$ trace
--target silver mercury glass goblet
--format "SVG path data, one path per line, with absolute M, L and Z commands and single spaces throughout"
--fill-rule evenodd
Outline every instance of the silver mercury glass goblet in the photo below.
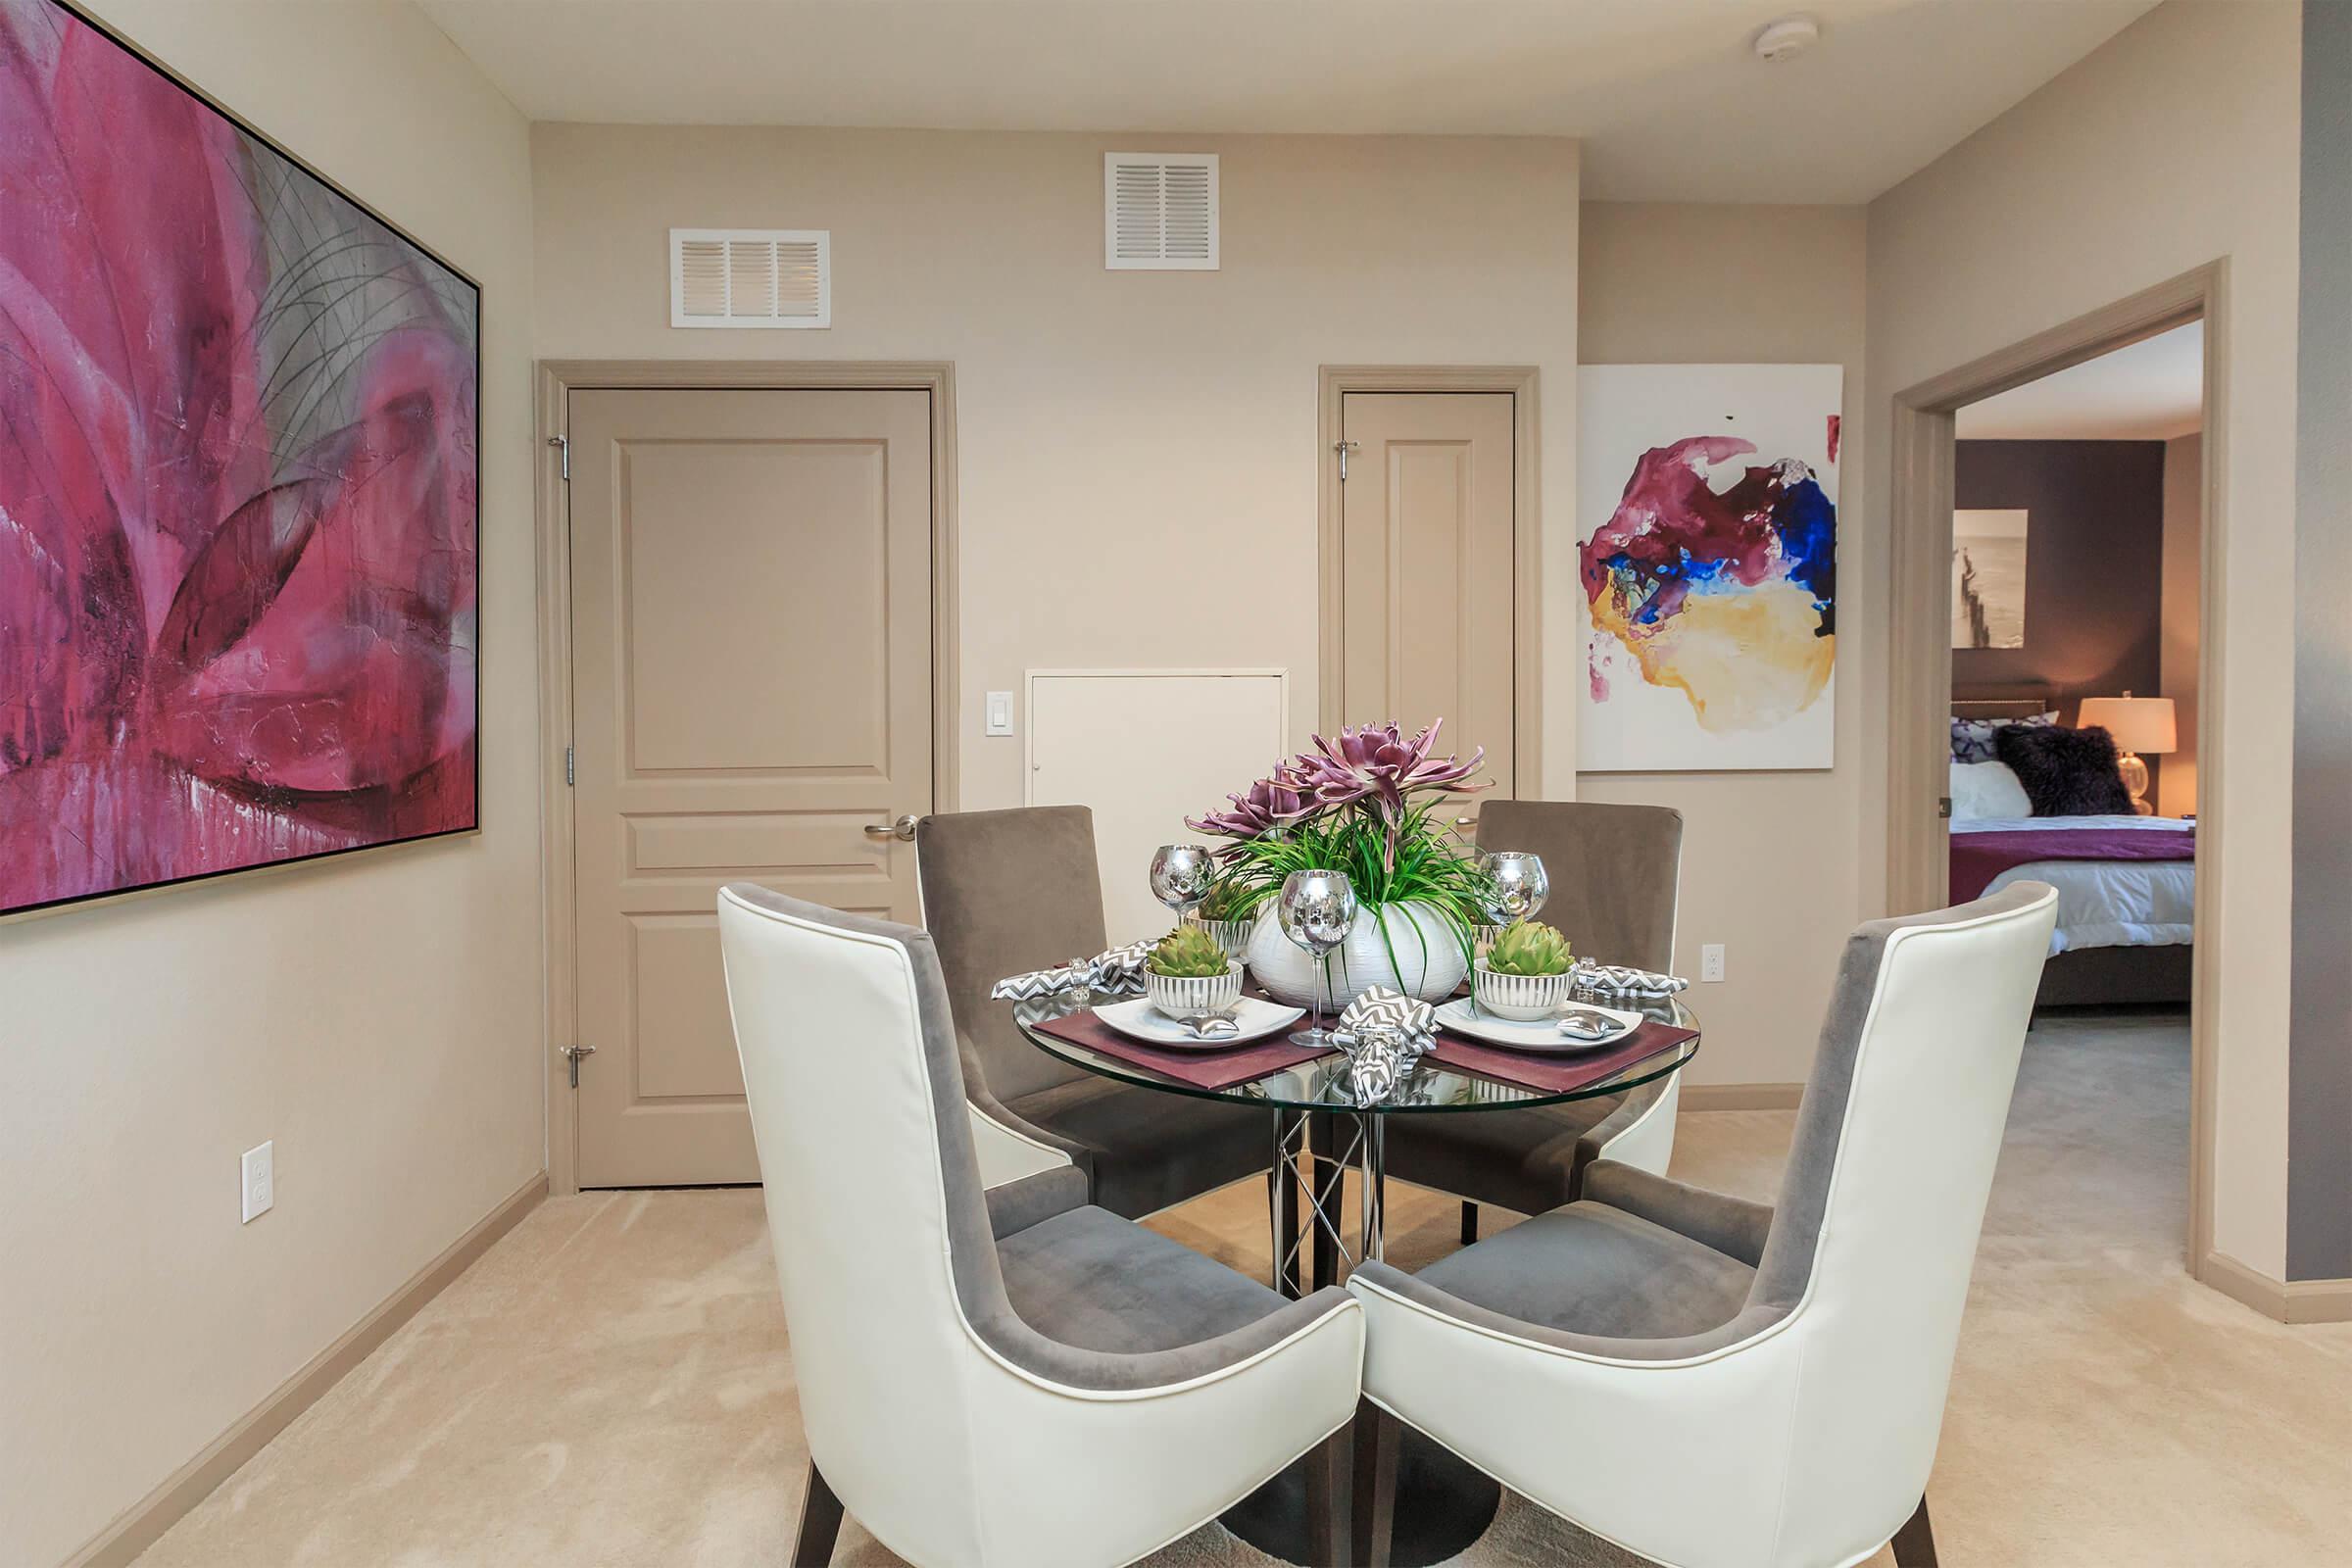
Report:
M 1215 872 L 1210 851 L 1198 845 L 1169 844 L 1157 848 L 1150 866 L 1150 882 L 1155 898 L 1175 913 L 1180 923 L 1186 912 L 1199 905 L 1208 892 Z
M 1329 1032 L 1320 1025 L 1320 1005 L 1326 978 L 1323 967 L 1327 955 L 1345 941 L 1358 912 L 1356 895 L 1346 873 L 1330 869 L 1300 869 L 1287 876 L 1277 903 L 1278 919 L 1284 936 L 1314 958 L 1317 972 L 1310 999 L 1312 1004 L 1310 1026 L 1289 1036 L 1291 1043 L 1313 1050 L 1329 1045 Z
M 1548 895 L 1548 878 L 1540 856 L 1517 852 L 1494 852 L 1481 857 L 1478 867 L 1487 880 L 1486 910 L 1496 924 L 1505 925 L 1534 916 L 1543 906 Z

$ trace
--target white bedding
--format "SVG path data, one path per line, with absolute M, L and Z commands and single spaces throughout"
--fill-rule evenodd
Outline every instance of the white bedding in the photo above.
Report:
M 2192 942 L 2194 870 L 2190 860 L 2082 861 L 2034 861 L 2001 872 L 1987 885 L 1988 894 L 2021 880 L 2044 881 L 2059 892 L 2057 925 L 2051 940 L 2051 954 L 2097 947 L 2188 945 Z M 1955 835 L 1976 832 L 2019 832 L 2084 828 L 2180 833 L 2194 826 L 2174 818 L 2132 816 L 2040 817 L 1957 819 L 1949 825 Z

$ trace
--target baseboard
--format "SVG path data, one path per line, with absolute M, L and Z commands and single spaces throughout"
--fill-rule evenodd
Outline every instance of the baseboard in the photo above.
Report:
M 2209 1250 L 2198 1276 L 2202 1282 L 2265 1316 L 2285 1324 L 2309 1324 L 2352 1321 L 2352 1279 L 2278 1281 L 2223 1252 Z
M 1680 1107 L 1686 1111 L 1794 1109 L 1799 1104 L 1804 1090 L 1800 1083 L 1695 1084 L 1686 1080 L 1680 1090 Z
M 547 1196 L 547 1177 L 542 1171 L 506 1200 L 319 1354 L 68 1559 L 68 1568 L 115 1568 L 135 1558 L 411 1318 Z

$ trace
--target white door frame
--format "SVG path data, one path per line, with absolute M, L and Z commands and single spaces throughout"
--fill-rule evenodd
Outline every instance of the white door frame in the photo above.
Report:
M 575 390 L 922 390 L 931 399 L 933 764 L 932 793 L 935 808 L 951 808 L 957 800 L 958 683 L 956 421 L 954 368 L 949 362 L 562 361 L 537 365 L 536 566 L 539 612 L 538 677 L 542 732 L 541 780 L 547 1037 L 545 1041 L 548 1190 L 553 1197 L 577 1193 L 576 1099 L 563 1048 L 578 1039 L 575 877 L 576 817 L 566 770 L 572 735 L 570 549 L 565 442 L 567 396 Z
M 1952 668 L 1948 635 L 1956 409 L 2191 321 L 2205 323 L 2198 731 L 2217 740 L 2223 734 L 2228 446 L 2228 263 L 2224 258 L 1904 390 L 1892 398 L 1890 516 L 1892 537 L 1887 757 L 1887 913 L 1905 913 L 1939 907 L 1948 896 L 1948 856 L 1937 804 L 1948 790 L 1948 744 L 1939 715 L 1948 716 Z M 2229 1262 L 2213 1252 L 2216 1055 L 2219 1048 L 2223 785 L 2230 759 L 2226 747 L 2201 745 L 2198 762 L 2198 836 L 2193 921 L 2189 1272 L 2209 1285 Z

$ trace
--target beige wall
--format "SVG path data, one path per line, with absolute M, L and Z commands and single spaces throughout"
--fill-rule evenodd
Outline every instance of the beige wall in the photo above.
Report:
M 0 927 L 8 1088 L 0 1102 L 0 1552 L 10 1564 L 58 1562 L 223 1431 L 541 1169 L 544 1151 L 530 497 L 528 148 L 524 122 L 419 14 L 405 8 L 118 0 L 104 7 L 132 36 L 476 276 L 484 286 L 482 643 L 485 657 L 483 834 L 147 896 Z M 263 1140 L 276 1141 L 276 1208 L 246 1227 L 238 1223 L 238 1154 Z
M 2217 615 L 2207 625 L 2227 650 L 2222 689 L 2205 693 L 2204 817 L 2221 821 L 2225 846 L 2219 885 L 2221 963 L 2215 1237 L 2218 1250 L 2277 1279 L 2284 1268 L 2290 773 L 2274 761 L 2291 728 L 2292 616 L 2280 610 L 2280 564 L 2294 552 L 2300 6 L 2171 0 L 1871 207 L 1868 340 L 1876 427 L 1895 392 L 2219 257 L 2229 259 L 2227 343 L 2217 344 L 2227 411 L 2205 428 L 2206 462 L 2222 466 L 2227 539 Z M 1865 667 L 1865 744 L 1884 755 L 1887 681 L 1877 662 Z M 1864 861 L 1884 839 L 1883 793 L 1865 792 Z M 1871 455 L 1872 496 L 1886 497 L 1888 463 L 1883 449 Z M 2228 771 L 2225 800 L 2215 787 L 2215 756 L 2259 760 Z
M 2197 707 L 2200 647 L 2200 598 L 2202 575 L 2202 436 L 2193 434 L 2167 441 L 2164 467 L 2160 659 L 2162 694 L 2175 701 L 2179 749 L 2161 759 L 2157 808 L 2166 816 L 2189 815 L 2197 810 Z
M 1726 946 L 1726 981 L 1694 988 L 1691 1000 L 1709 1025 L 1704 1049 L 1690 1073 L 1690 1083 L 1795 1083 L 1806 1077 L 1841 942 L 1861 915 L 1861 845 L 1853 831 L 1861 795 L 1879 774 L 1859 736 L 1860 668 L 1884 660 L 1883 621 L 1857 613 L 1875 607 L 1885 556 L 1866 521 L 1864 408 L 1865 217 L 1861 208 L 1757 207 L 1592 203 L 1583 209 L 1579 348 L 1584 363 L 1841 363 L 1846 369 L 1839 481 L 1840 529 L 1836 766 L 1828 772 L 1581 775 L 1582 798 L 1669 805 L 1683 811 L 1686 824 L 1678 948 L 1681 971 L 1696 976 L 1701 944 Z
M 1545 577 L 1560 615 L 1572 610 L 1578 187 L 1577 148 L 1559 140 L 935 133 L 539 124 L 534 129 L 541 356 L 556 358 L 948 359 L 957 371 L 961 554 L 961 801 L 969 808 L 1020 804 L 1022 740 L 980 737 L 983 693 L 1022 689 L 1025 669 L 1061 667 L 1288 667 L 1291 714 L 1301 741 L 1316 712 L 1317 366 L 1329 363 L 1531 363 L 1542 370 L 1542 461 L 1549 525 Z M 667 324 L 666 230 L 673 225 L 825 227 L 833 233 L 833 326 L 828 330 L 672 330 Z M 1222 270 L 1204 273 L 1105 271 L 1102 262 L 1102 153 L 1134 148 L 1221 154 Z M 1545 777 L 1558 794 L 1572 789 L 1573 686 L 1548 681 Z M 1164 572 L 1175 562 L 1194 579 L 1184 611 Z

